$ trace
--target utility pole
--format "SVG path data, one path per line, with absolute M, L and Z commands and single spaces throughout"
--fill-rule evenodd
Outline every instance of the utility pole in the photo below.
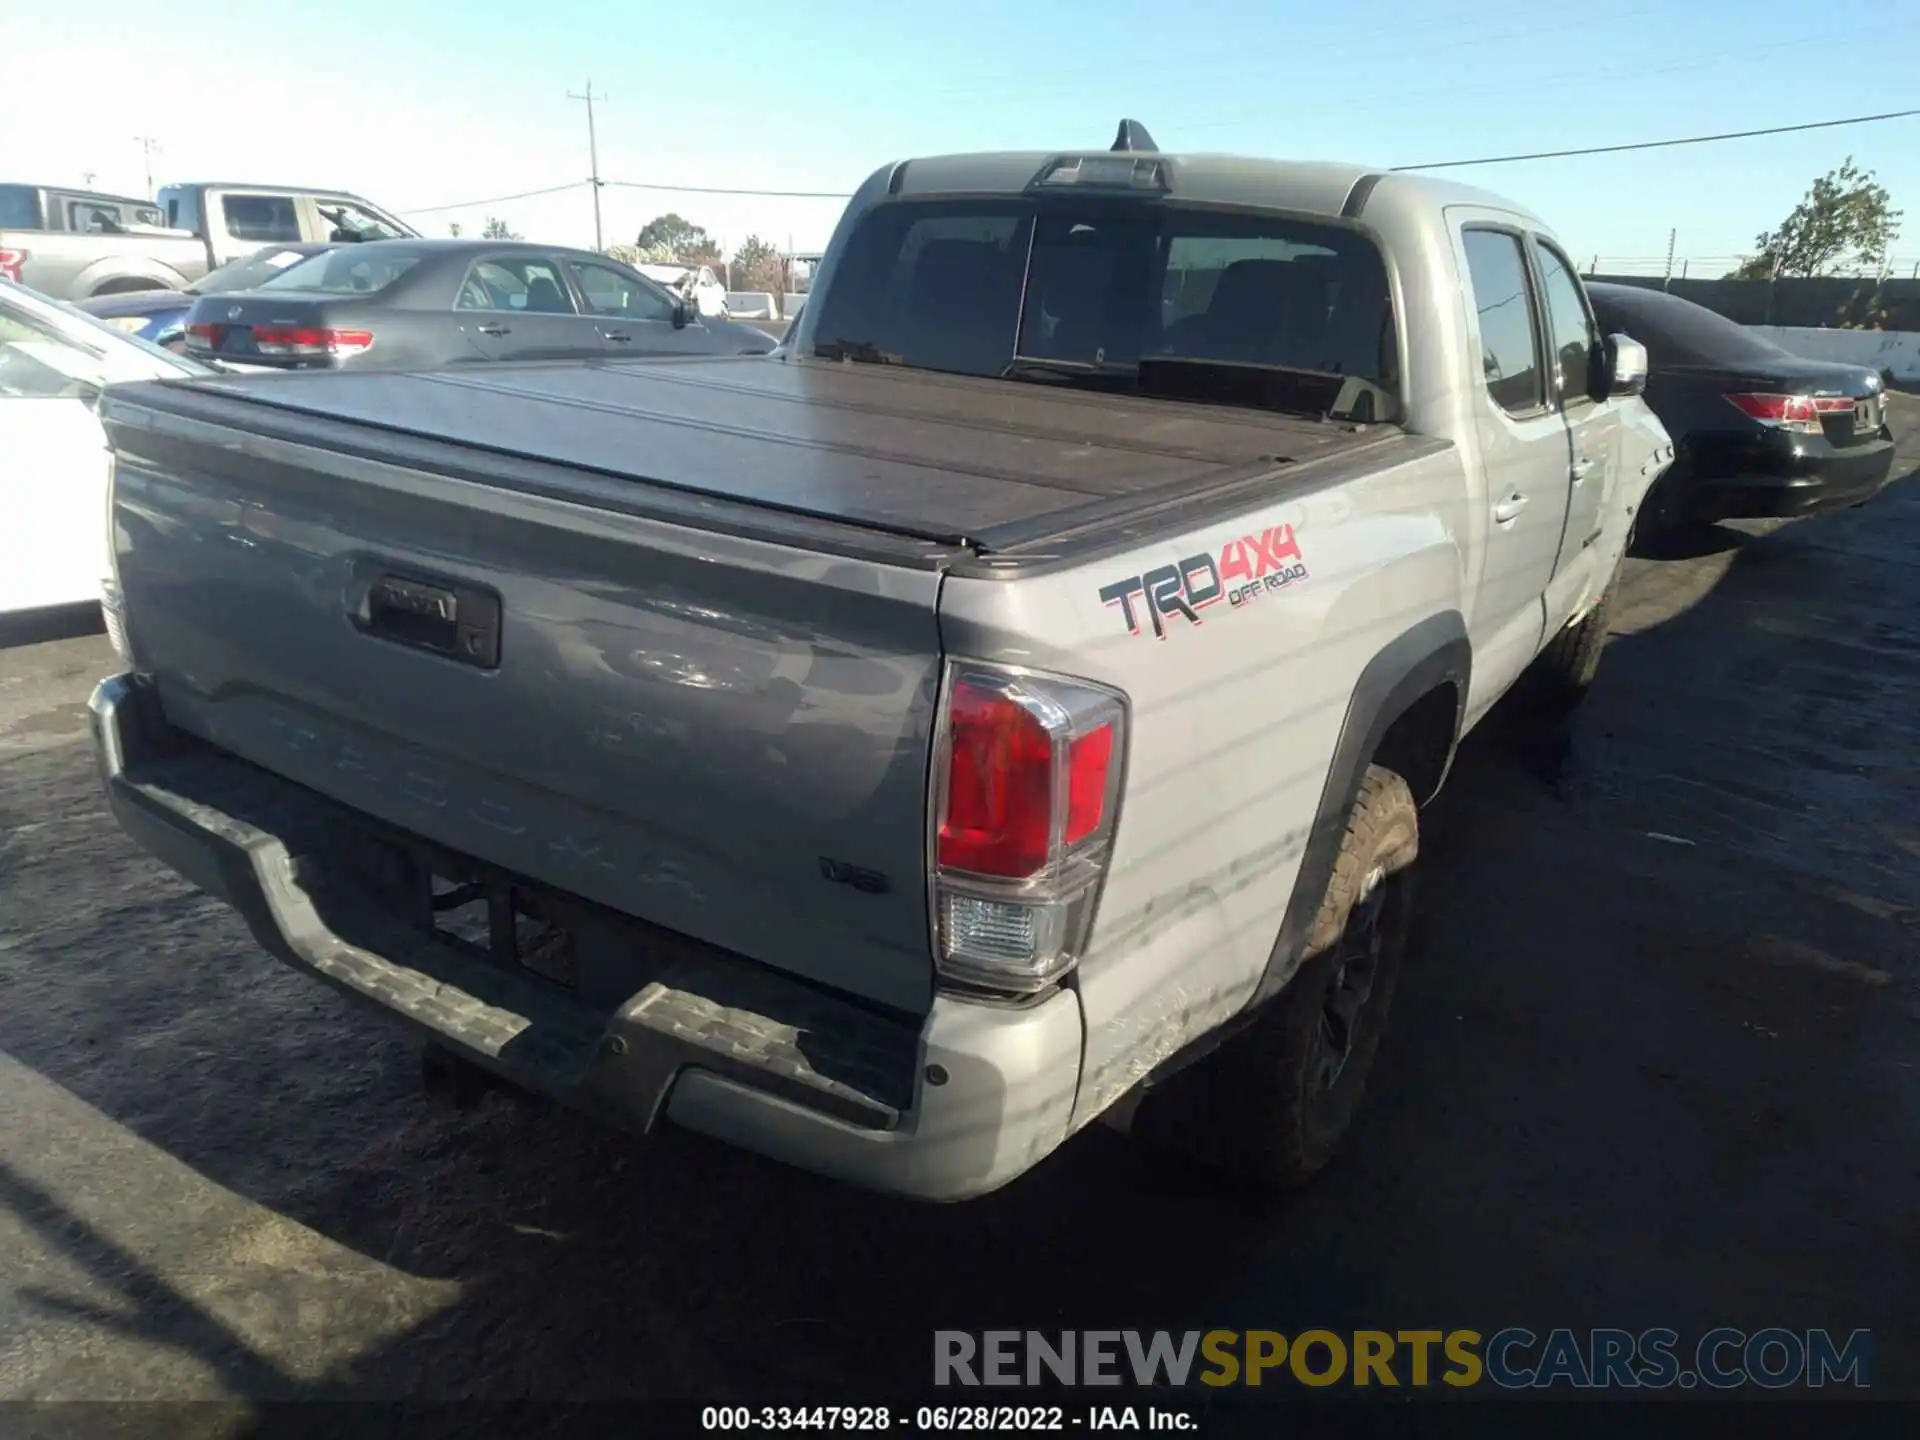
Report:
M 152 155 L 159 146 L 158 141 L 152 137 L 144 136 L 137 136 L 133 138 L 142 148 L 145 162 L 146 184 L 146 192 L 150 201 L 155 198 L 152 170 Z
M 608 98 L 603 94 L 595 96 L 590 79 L 584 94 L 568 91 L 568 98 L 585 102 L 589 133 L 591 173 L 590 181 L 593 191 L 595 230 L 595 247 L 597 251 L 604 251 L 601 209 L 601 190 L 603 183 L 599 174 L 597 156 L 597 137 L 595 125 L 594 104 L 596 98 L 602 100 Z
M 1663 290 L 1669 289 L 1672 276 L 1674 257 L 1677 238 L 1677 228 L 1670 228 L 1669 239 L 1663 283 Z

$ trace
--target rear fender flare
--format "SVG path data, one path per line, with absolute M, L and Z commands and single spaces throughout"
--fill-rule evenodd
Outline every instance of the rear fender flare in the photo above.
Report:
M 1438 686 L 1453 684 L 1458 698 L 1446 760 L 1437 774 L 1443 780 L 1460 737 L 1460 726 L 1471 673 L 1471 649 L 1463 616 L 1448 610 L 1422 620 L 1381 649 L 1362 670 L 1354 686 L 1275 946 L 1246 1010 L 1252 1011 L 1279 992 L 1299 968 L 1309 932 L 1331 879 L 1349 818 L 1366 772 L 1392 725 Z M 1429 793 L 1414 797 L 1423 805 L 1433 796 Z

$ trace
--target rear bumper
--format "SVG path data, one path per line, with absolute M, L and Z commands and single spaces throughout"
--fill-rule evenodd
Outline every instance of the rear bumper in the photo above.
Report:
M 1739 518 L 1791 518 L 1854 505 L 1870 500 L 1889 482 L 1896 448 L 1890 439 L 1847 450 L 1824 449 L 1820 452 L 1784 452 L 1738 474 L 1697 480 L 1691 488 L 1688 507 L 1690 518 L 1703 521 Z
M 111 810 L 127 834 L 194 884 L 235 908 L 271 954 L 400 1019 L 491 1073 L 641 1134 L 661 1118 L 791 1164 L 870 1188 L 939 1200 L 960 1200 L 992 1190 L 1029 1168 L 1065 1140 L 1079 1077 L 1083 1027 L 1076 998 L 1065 991 L 1019 1010 L 938 998 L 918 1027 L 689 941 L 663 949 L 648 982 L 621 1003 L 594 1006 L 537 977 L 458 950 L 397 917 L 331 857 L 366 851 L 362 817 L 220 751 L 185 743 L 138 681 L 122 674 L 101 682 L 90 704 L 97 755 Z

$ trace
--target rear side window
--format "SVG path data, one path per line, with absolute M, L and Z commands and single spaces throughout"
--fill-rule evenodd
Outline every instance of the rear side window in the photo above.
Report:
M 274 195 L 229 195 L 222 197 L 222 210 L 227 231 L 233 238 L 265 242 L 297 242 L 302 239 L 296 205 L 292 196 Z
M 1546 403 L 1524 251 L 1519 236 L 1496 230 L 1470 229 L 1463 232 L 1473 306 L 1479 319 L 1481 369 L 1490 396 L 1508 413 L 1525 413 Z
M 419 254 L 374 250 L 354 246 L 317 254 L 289 266 L 258 285 L 260 290 L 297 290 L 335 294 L 373 293 L 385 289 L 419 262 Z
M 39 229 L 42 223 L 39 193 L 31 187 L 20 185 L 0 185 L 0 229 Z

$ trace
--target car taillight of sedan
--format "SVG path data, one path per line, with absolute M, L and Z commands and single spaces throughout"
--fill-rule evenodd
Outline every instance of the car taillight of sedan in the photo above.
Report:
M 363 353 L 373 347 L 375 339 L 373 332 L 322 327 L 257 325 L 249 327 L 255 351 L 262 356 L 299 357 L 349 356 Z M 190 343 L 211 350 L 220 350 L 226 330 L 241 328 L 209 323 L 195 323 L 186 327 Z
M 1774 428 L 1797 433 L 1823 434 L 1821 419 L 1824 415 L 1849 413 L 1855 411 L 1856 399 L 1844 396 L 1793 395 L 1778 393 L 1730 393 L 1726 397 L 1730 403 L 1754 420 Z

